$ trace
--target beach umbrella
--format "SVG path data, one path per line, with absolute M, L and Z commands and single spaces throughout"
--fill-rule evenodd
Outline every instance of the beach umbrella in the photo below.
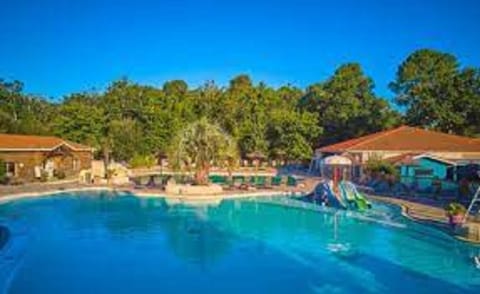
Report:
M 280 150 L 278 149 L 273 153 L 275 154 L 275 158 L 279 159 L 280 160 L 281 160 L 283 166 L 283 162 L 286 156 L 286 152 L 284 150 Z
M 252 160 L 258 161 L 263 160 L 267 157 L 261 152 L 259 151 L 255 151 L 246 155 L 246 157 Z
M 334 182 L 334 183 L 335 188 L 338 180 L 339 180 L 340 176 L 340 168 L 343 172 L 344 170 L 343 166 L 344 167 L 348 167 L 350 168 L 352 164 L 353 163 L 351 159 L 347 157 L 338 155 L 331 155 L 333 156 L 328 156 L 322 159 L 321 162 L 322 175 L 324 175 L 324 167 L 332 168 L 332 174 Z
M 350 158 L 343 156 L 336 155 L 332 155 L 332 156 L 325 157 L 322 161 L 323 164 L 328 165 L 352 165 L 352 161 Z

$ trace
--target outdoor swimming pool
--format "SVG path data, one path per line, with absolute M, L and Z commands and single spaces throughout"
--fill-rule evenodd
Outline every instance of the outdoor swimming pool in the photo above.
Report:
M 138 198 L 130 195 L 116 196 L 110 192 L 87 192 L 41 198 L 20 200 L 0 205 L 0 223 L 10 228 L 10 239 L 0 251 L 0 285 L 5 293 L 169 293 L 173 292 L 222 293 L 480 293 L 480 270 L 474 269 L 471 256 L 480 253 L 480 248 L 461 243 L 440 232 L 411 222 L 399 216 L 396 208 L 374 205 L 390 226 L 349 216 L 345 211 L 334 214 L 280 206 L 265 200 L 225 200 L 218 207 L 176 205 L 170 206 L 161 198 Z

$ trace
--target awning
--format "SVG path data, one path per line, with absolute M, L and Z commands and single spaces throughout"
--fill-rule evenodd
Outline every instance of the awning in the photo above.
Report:
M 352 161 L 350 158 L 343 156 L 335 155 L 331 155 L 333 156 L 324 157 L 326 158 L 322 159 L 321 163 L 325 165 L 352 165 Z

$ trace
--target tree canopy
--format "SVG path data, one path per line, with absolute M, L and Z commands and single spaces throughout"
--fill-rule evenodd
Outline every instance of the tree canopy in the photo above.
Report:
M 236 160 L 238 154 L 236 141 L 227 134 L 217 125 L 209 123 L 206 118 L 202 118 L 188 125 L 175 136 L 168 153 L 169 161 L 174 168 L 190 170 L 195 170 L 195 179 L 198 184 L 207 184 L 209 169 L 212 164 L 216 166 L 226 166 L 228 161 Z
M 323 127 L 324 131 L 321 141 L 322 145 L 328 144 L 382 130 L 394 126 L 399 123 L 400 116 L 396 111 L 392 110 L 388 102 L 384 99 L 375 95 L 374 90 L 374 84 L 371 78 L 365 75 L 359 64 L 353 63 L 340 66 L 328 80 L 313 85 L 308 88 L 300 103 L 302 107 L 312 113 L 318 113 L 319 119 L 319 124 Z
M 413 52 L 400 66 L 397 72 L 396 79 L 389 85 L 396 95 L 395 102 L 399 105 L 406 108 L 405 119 L 408 124 L 425 127 L 451 133 L 463 135 L 480 135 L 480 72 L 478 68 L 461 68 L 456 57 L 450 54 L 432 50 L 423 49 Z
M 272 159 L 279 157 L 290 160 L 305 160 L 312 156 L 314 148 L 393 127 L 403 122 L 413 125 L 461 135 L 480 136 L 480 69 L 472 67 L 461 67 L 455 56 L 438 51 L 422 49 L 412 53 L 400 64 L 395 78 L 390 87 L 395 95 L 393 105 L 386 99 L 375 94 L 375 84 L 358 63 L 349 63 L 339 66 L 329 78 L 310 85 L 304 90 L 288 84 L 275 88 L 262 82 L 256 83 L 247 75 L 242 74 L 233 78 L 228 85 L 222 87 L 210 80 L 194 89 L 182 80 L 168 81 L 158 87 L 135 83 L 125 78 L 114 81 L 103 92 L 84 92 L 68 94 L 59 102 L 24 93 L 22 82 L 0 80 L 0 132 L 9 133 L 53 135 L 95 147 L 99 157 L 138 162 L 140 158 L 151 158 L 168 152 L 178 133 L 194 122 L 204 119 L 220 128 L 237 143 L 239 156 L 244 157 L 253 152 L 260 152 Z

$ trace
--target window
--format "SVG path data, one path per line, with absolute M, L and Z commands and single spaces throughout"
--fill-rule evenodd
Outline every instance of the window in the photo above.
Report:
M 73 170 L 78 170 L 80 167 L 80 163 L 78 159 L 73 159 Z
M 415 169 L 415 176 L 432 176 L 433 174 L 433 170 L 431 169 Z
M 6 162 L 6 174 L 8 177 L 12 177 L 16 175 L 16 166 L 14 162 Z
M 448 167 L 446 173 L 446 179 L 449 180 L 454 180 L 455 176 L 455 167 L 451 166 L 452 167 Z

